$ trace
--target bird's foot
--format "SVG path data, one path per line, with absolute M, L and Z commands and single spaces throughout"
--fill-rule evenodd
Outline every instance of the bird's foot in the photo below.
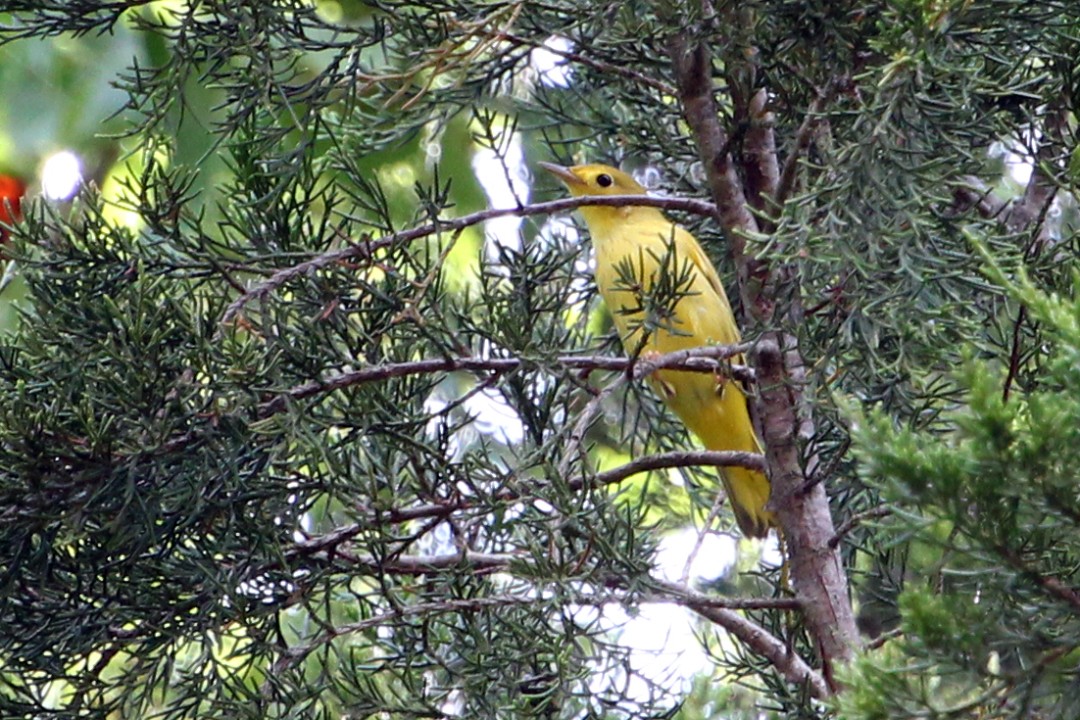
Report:
M 676 389 L 671 383 L 667 382 L 662 379 L 658 370 L 654 370 L 649 375 L 649 380 L 656 390 L 666 398 L 674 398 L 676 394 Z M 654 350 L 646 350 L 639 354 L 639 360 L 649 365 L 656 362 L 663 354 Z

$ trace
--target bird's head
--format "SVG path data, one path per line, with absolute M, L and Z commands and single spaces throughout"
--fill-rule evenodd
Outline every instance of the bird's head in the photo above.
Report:
M 568 167 L 542 162 L 538 165 L 556 176 L 567 188 L 572 196 L 643 195 L 647 193 L 646 188 L 633 179 L 630 175 L 613 167 L 600 164 L 590 164 Z M 618 221 L 627 219 L 631 213 L 660 214 L 657 209 L 641 207 L 582 206 L 579 209 L 594 235 L 600 229 Z
M 627 174 L 615 168 L 600 164 L 591 164 L 568 167 L 549 163 L 541 162 L 540 166 L 561 180 L 573 196 L 632 195 L 647 193 L 646 189 Z

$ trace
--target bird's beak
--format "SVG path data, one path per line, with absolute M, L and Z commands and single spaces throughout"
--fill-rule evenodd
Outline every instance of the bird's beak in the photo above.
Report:
M 583 184 L 581 179 L 568 167 L 546 162 L 539 162 L 538 165 L 549 172 L 554 175 L 569 187 L 581 186 Z

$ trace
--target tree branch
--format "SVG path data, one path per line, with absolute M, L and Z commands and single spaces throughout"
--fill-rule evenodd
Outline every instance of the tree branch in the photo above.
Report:
M 362 509 L 367 515 L 362 520 L 321 535 L 296 542 L 286 553 L 286 558 L 317 555 L 324 552 L 334 553 L 338 547 L 371 528 L 429 518 L 446 518 L 457 512 L 488 507 L 496 503 L 513 503 L 532 497 L 507 489 L 495 493 L 482 504 L 473 499 L 459 497 L 443 501 L 404 507 Z M 638 458 L 624 465 L 589 477 L 581 476 L 571 479 L 568 484 L 570 491 L 579 491 L 588 487 L 593 488 L 616 484 L 638 473 L 655 470 L 701 466 L 727 467 L 734 466 L 762 469 L 765 465 L 762 456 L 746 452 L 697 450 L 672 452 Z
M 1023 195 L 1009 202 L 995 196 L 992 189 L 978 178 L 966 175 L 954 187 L 954 210 L 961 212 L 974 208 L 979 215 L 988 219 L 999 219 L 1009 233 L 1029 232 L 1030 238 L 1024 253 L 1026 260 L 1034 259 L 1048 243 L 1050 229 L 1047 224 L 1047 216 L 1059 192 L 1053 178 L 1047 171 L 1047 165 L 1055 161 L 1055 150 L 1059 152 L 1068 145 L 1062 131 L 1068 125 L 1065 111 L 1057 104 L 1047 111 L 1043 136 L 1052 140 L 1041 144 L 1034 154 L 1032 172 Z M 1003 383 L 1002 395 L 1005 402 L 1009 400 L 1013 384 L 1019 374 L 1022 355 L 1023 326 L 1027 321 L 1027 308 L 1021 305 L 1014 320 L 1007 375 Z
M 734 466 L 763 471 L 765 467 L 764 456 L 755 453 L 736 451 L 695 450 L 691 451 L 678 451 L 642 457 L 617 468 L 597 474 L 592 484 L 598 486 L 617 483 L 629 477 L 639 473 L 653 470 L 704 465 L 708 466 L 725 467 Z M 584 486 L 586 481 L 573 480 L 570 485 L 572 489 L 579 489 Z
M 803 602 L 808 626 L 821 647 L 826 666 L 826 676 L 831 677 L 832 664 L 850 660 L 860 640 L 848 594 L 847 580 L 839 551 L 830 541 L 836 535 L 823 485 L 815 482 L 807 489 L 804 484 L 798 439 L 791 429 L 798 426 L 796 389 L 789 382 L 783 351 L 771 338 L 757 345 L 755 366 L 759 373 L 759 390 L 763 407 L 764 441 L 772 486 L 771 505 L 778 514 L 783 529 L 796 591 Z
M 685 586 L 664 581 L 654 580 L 654 584 L 662 589 L 668 599 L 692 610 L 704 618 L 723 628 L 753 651 L 765 658 L 790 682 L 797 685 L 807 684 L 813 697 L 822 699 L 831 696 L 831 690 L 821 675 L 815 671 L 785 643 L 761 626 L 736 612 L 736 608 L 805 609 L 800 600 L 780 599 L 722 600 L 698 593 Z
M 406 605 L 398 605 L 359 621 L 337 626 L 330 625 L 321 633 L 309 641 L 285 649 L 274 663 L 274 672 L 279 673 L 302 661 L 313 651 L 339 637 L 357 633 L 383 626 L 391 622 L 420 615 L 454 612 L 464 612 L 517 605 L 527 605 L 536 603 L 536 598 L 508 595 L 471 598 L 449 598 L 444 600 Z
M 727 373 L 736 379 L 752 384 L 755 376 L 749 367 L 738 365 L 729 365 L 721 361 L 746 352 L 750 347 L 747 343 L 730 346 L 708 346 L 673 352 L 654 358 L 637 358 L 594 356 L 561 356 L 552 360 L 511 358 L 446 357 L 377 365 L 332 376 L 322 380 L 313 380 L 294 387 L 259 405 L 258 416 L 264 418 L 285 410 L 291 402 L 365 383 L 412 375 L 456 371 L 503 374 L 525 367 L 552 364 L 575 370 L 603 370 L 629 373 L 632 379 L 639 380 L 662 368 L 707 373 Z
M 952 184 L 953 203 L 952 211 L 959 214 L 974 208 L 981 217 L 988 219 L 997 218 L 1008 207 L 1009 203 L 995 195 L 993 189 L 979 178 L 971 175 L 964 175 Z
M 807 684 L 814 697 L 825 698 L 830 694 L 827 684 L 806 662 L 761 626 L 738 614 L 737 608 L 799 609 L 798 602 L 787 599 L 760 598 L 750 599 L 729 599 L 706 596 L 682 585 L 654 579 L 650 584 L 656 591 L 637 596 L 643 603 L 675 603 L 687 608 L 724 629 L 754 652 L 768 660 L 790 683 Z M 302 660 L 314 650 L 341 636 L 361 632 L 412 616 L 499 608 L 514 605 L 533 605 L 542 601 L 534 596 L 504 595 L 484 598 L 451 599 L 394 607 L 365 620 L 338 626 L 330 626 L 312 640 L 285 650 L 274 666 L 279 671 Z M 484 574 L 509 569 L 511 563 L 523 557 L 506 554 L 485 554 L 461 552 L 438 556 L 401 556 L 388 561 L 367 557 L 350 559 L 352 568 L 383 574 L 417 575 L 466 566 Z M 570 601 L 580 605 L 626 604 L 629 598 L 625 595 L 577 593 Z
M 864 521 L 889 516 L 894 512 L 892 507 L 881 505 L 855 514 L 850 517 L 840 526 L 836 530 L 836 534 L 829 540 L 829 546 L 833 548 L 837 547 L 844 537 Z
M 802 608 L 800 601 L 794 598 L 746 598 L 718 597 L 704 594 L 694 590 L 685 584 L 653 579 L 649 583 L 658 589 L 658 593 L 645 592 L 641 598 L 646 601 L 673 601 L 688 608 L 720 608 L 732 610 L 759 609 L 798 610 Z
M 775 115 L 768 107 L 768 93 L 762 88 L 754 92 L 748 104 L 749 125 L 744 144 L 744 159 L 743 166 L 746 177 L 747 193 L 751 204 L 761 217 L 762 213 L 771 214 L 779 211 L 778 206 L 774 211 L 769 208 L 777 196 L 781 175 L 777 154 L 775 135 Z M 768 231 L 772 223 L 762 223 L 762 231 Z
M 833 77 L 825 88 L 819 91 L 807 110 L 806 114 L 795 135 L 791 150 L 786 159 L 772 200 L 776 213 L 781 210 L 795 188 L 798 175 L 798 168 L 822 122 L 824 110 L 842 88 L 850 83 L 850 79 L 846 77 Z
M 786 644 L 761 626 L 731 610 L 720 608 L 694 607 L 695 612 L 710 621 L 722 627 L 756 653 L 767 659 L 789 682 L 798 685 L 807 684 L 813 697 L 821 699 L 830 697 L 832 693 L 828 683 Z
M 1033 580 L 1051 596 L 1071 606 L 1074 612 L 1080 611 L 1080 592 L 1064 583 L 1059 578 L 1043 574 L 1040 570 L 1033 568 L 1026 563 L 1021 556 L 1011 549 L 1003 545 L 996 545 L 995 549 L 1011 568 Z
M 692 130 L 699 154 L 709 179 L 711 193 L 719 213 L 719 219 L 730 243 L 733 255 L 740 256 L 744 254 L 746 235 L 758 233 L 757 221 L 747 207 L 745 194 L 728 150 L 728 135 L 720 123 L 719 112 L 712 94 L 711 57 L 703 44 L 690 49 L 687 34 L 679 33 L 670 40 L 669 50 L 674 66 L 683 114 Z M 747 278 L 740 276 L 740 284 L 745 284 Z
M 1042 136 L 1052 138 L 1053 142 L 1044 142 L 1034 151 L 1032 172 L 1022 196 L 1011 201 L 1006 201 L 994 195 L 993 188 L 975 176 L 963 176 L 953 187 L 954 209 L 961 212 L 974 208 L 985 219 L 999 219 L 1010 233 L 1018 233 L 1035 226 L 1037 238 L 1046 232 L 1044 220 L 1047 210 L 1057 194 L 1057 187 L 1047 171 L 1047 164 L 1056 162 L 1055 152 L 1068 145 L 1063 135 L 1063 128 L 1067 126 L 1066 111 L 1058 104 L 1047 111 Z M 1037 132 L 1037 128 L 1032 128 L 1033 135 Z
M 828 697 L 831 693 L 826 681 L 786 644 L 759 625 L 735 612 L 736 608 L 804 609 L 801 601 L 794 599 L 752 599 L 748 601 L 728 600 L 718 601 L 718 599 L 698 593 L 683 585 L 661 581 L 653 581 L 661 588 L 668 598 L 692 610 L 708 620 L 722 627 L 756 653 L 767 659 L 790 682 L 797 685 L 808 684 L 812 694 L 819 699 Z
M 690 198 L 666 198 L 643 195 L 613 195 L 569 198 L 526 205 L 514 208 L 488 209 L 457 218 L 432 222 L 375 239 L 367 239 L 340 249 L 324 253 L 304 262 L 281 269 L 240 296 L 227 307 L 221 319 L 223 325 L 233 321 L 249 302 L 263 298 L 292 280 L 342 262 L 371 258 L 379 251 L 396 245 L 409 243 L 428 236 L 446 232 L 456 232 L 491 219 L 508 216 L 529 216 L 558 213 L 584 206 L 598 205 L 619 207 L 630 206 L 644 206 L 716 217 L 717 207 L 706 201 Z
M 661 81 L 626 67 L 605 62 L 571 51 L 560 50 L 545 43 L 534 40 L 509 32 L 499 32 L 499 37 L 515 44 L 540 49 L 569 61 L 590 67 L 605 75 L 618 75 L 658 91 L 666 96 L 673 96 L 677 93 L 675 88 Z

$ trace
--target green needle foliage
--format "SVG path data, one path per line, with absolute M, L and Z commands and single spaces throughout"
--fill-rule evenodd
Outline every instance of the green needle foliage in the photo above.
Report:
M 1080 419 L 1080 304 L 1075 286 L 1069 297 L 1048 295 L 1021 276 L 1013 290 L 1044 334 L 1040 389 L 1003 400 L 1004 372 L 983 362 L 969 361 L 958 380 L 964 391 L 964 405 L 945 414 L 953 429 L 944 434 L 897 431 L 885 417 L 875 416 L 858 435 L 864 474 L 898 510 L 882 535 L 912 548 L 912 567 L 919 569 L 900 596 L 899 639 L 891 651 L 867 656 L 856 668 L 851 696 L 844 698 L 845 717 L 867 718 L 956 714 L 979 717 L 1069 717 L 1080 705 L 1074 680 L 1079 596 L 1074 587 L 1080 549 L 1075 540 L 1080 511 L 1076 490 Z M 918 673 L 896 675 L 899 656 L 921 669 Z M 995 266 L 991 277 L 1008 284 L 1005 274 Z
M 81 153 L 86 183 L 70 202 L 30 195 L 0 259 L 16 279 L 0 293 L 0 710 L 2 718 L 700 718 L 1077 717 L 1076 473 L 1080 416 L 1077 173 L 1080 7 L 1073 0 L 652 2 L 271 0 L 0 2 L 0 97 L 32 99 L 42 120 L 0 103 L 0 169 L 31 168 L 58 146 Z M 667 194 L 717 199 L 676 56 L 680 41 L 707 51 L 703 84 L 724 134 L 720 155 L 757 222 L 756 232 L 725 232 L 717 214 L 675 213 L 714 257 L 736 306 L 767 290 L 768 304 L 738 308 L 745 338 L 784 337 L 797 344 L 804 374 L 786 378 L 806 421 L 791 428 L 806 488 L 827 488 L 841 561 L 864 635 L 853 667 L 840 669 L 798 605 L 805 589 L 748 543 L 725 559 L 709 543 L 732 524 L 713 469 L 679 457 L 693 442 L 628 363 L 593 286 L 584 235 L 529 208 L 563 192 L 528 169 L 541 159 L 617 163 Z M 685 262 L 669 257 L 670 275 L 641 300 L 657 327 L 686 290 Z M 521 223 L 497 234 L 488 192 L 510 186 Z M 660 623 L 634 622 L 659 607 L 693 628 L 696 640 L 679 648 Z M 707 569 L 675 584 L 688 559 L 666 560 L 682 531 Z M 633 648 L 643 644 L 702 658 L 684 665 Z M 669 452 L 636 475 L 626 464 Z

